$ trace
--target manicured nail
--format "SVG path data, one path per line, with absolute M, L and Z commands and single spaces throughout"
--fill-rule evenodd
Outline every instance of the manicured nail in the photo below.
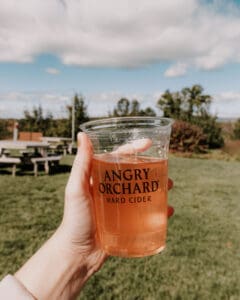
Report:
M 174 208 L 172 206 L 168 206 L 168 218 L 170 218 L 174 213 Z
M 173 180 L 169 178 L 168 179 L 168 190 L 170 190 L 173 186 Z

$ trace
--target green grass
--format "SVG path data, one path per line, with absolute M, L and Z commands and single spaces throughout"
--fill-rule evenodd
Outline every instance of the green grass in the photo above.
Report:
M 148 300 L 155 299 L 214 299 L 240 299 L 240 191 L 239 187 L 240 171 L 240 163 L 235 161 L 225 161 L 181 158 L 177 157 L 170 157 L 170 177 L 174 179 L 175 187 L 169 194 L 169 203 L 175 207 L 175 216 L 169 220 L 167 247 L 161 254 L 150 257 L 134 259 L 109 258 L 101 270 L 91 278 L 85 286 L 79 299 L 121 300 L 144 299 Z M 32 175 L 18 176 L 14 179 L 9 175 L 0 175 L 1 202 L 0 219 L 1 232 L 0 241 L 0 263 L 1 277 L 9 272 L 13 273 L 43 242 L 54 230 L 60 222 L 62 213 L 64 189 L 69 173 L 59 173 L 48 177 L 43 174 L 35 179 Z

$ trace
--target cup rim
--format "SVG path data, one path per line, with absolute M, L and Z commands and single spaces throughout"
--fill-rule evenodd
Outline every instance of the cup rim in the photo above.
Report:
M 108 128 L 111 125 L 118 124 L 122 122 L 127 124 L 127 122 L 138 121 L 152 121 L 153 126 L 155 121 L 156 125 L 154 126 L 159 126 L 162 128 L 166 128 L 171 127 L 171 126 L 174 122 L 174 120 L 170 118 L 164 117 L 154 116 L 156 117 L 146 116 L 125 116 L 123 117 L 108 117 L 90 121 L 82 123 L 79 127 L 83 132 L 92 132 L 96 130 L 97 129 L 101 129 L 100 126 L 103 125 L 109 125 Z M 159 122 L 158 124 L 156 123 Z

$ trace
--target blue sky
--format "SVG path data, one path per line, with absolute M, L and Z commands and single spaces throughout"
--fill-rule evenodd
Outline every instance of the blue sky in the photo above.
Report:
M 213 97 L 212 112 L 220 117 L 233 118 L 240 117 L 240 1 L 208 1 L 186 0 L 163 1 L 151 0 L 114 1 L 106 0 L 99 1 L 55 0 L 48 2 L 37 0 L 32 1 L 0 0 L 0 117 L 22 117 L 24 108 L 31 110 L 33 106 L 41 105 L 45 112 L 50 111 L 57 117 L 64 115 L 74 93 L 78 93 L 84 96 L 90 116 L 106 115 L 121 97 L 139 100 L 142 107 L 151 106 L 160 114 L 156 107 L 156 103 L 162 93 L 167 89 L 175 91 L 194 84 L 201 84 L 206 92 Z

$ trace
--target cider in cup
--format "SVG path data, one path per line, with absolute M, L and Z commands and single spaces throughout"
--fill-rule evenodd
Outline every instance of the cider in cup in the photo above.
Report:
M 165 247 L 167 220 L 167 160 L 159 160 L 148 158 L 139 157 L 129 158 L 115 158 L 108 155 L 99 155 L 94 158 L 92 167 L 93 187 L 93 194 L 98 236 L 103 250 L 112 255 L 129 256 L 143 256 L 157 253 Z
M 98 240 L 101 248 L 110 255 L 128 257 L 140 257 L 158 253 L 165 249 L 167 228 L 167 198 L 168 164 L 167 155 L 172 121 L 166 118 L 138 117 L 122 117 L 84 123 L 81 127 L 89 136 L 92 141 L 95 154 L 92 161 L 93 202 L 97 231 Z M 141 142 L 150 141 L 147 148 L 141 146 Z

